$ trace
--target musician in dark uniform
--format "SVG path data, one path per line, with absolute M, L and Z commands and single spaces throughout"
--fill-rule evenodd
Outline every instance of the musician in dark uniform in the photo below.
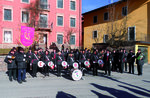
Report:
M 67 62 L 69 66 L 69 70 L 71 70 L 73 68 L 73 64 L 75 61 L 74 55 L 75 54 L 71 53 L 68 55 Z
M 32 61 L 31 60 L 32 68 L 32 75 L 33 77 L 37 77 L 37 70 L 38 62 L 40 59 L 40 54 L 39 56 L 38 51 L 39 50 L 35 49 L 33 54 L 32 55 L 31 59 Z
M 49 51 L 47 50 L 44 52 L 43 59 L 42 61 L 45 63 L 44 70 L 44 74 L 45 76 L 49 76 L 49 68 L 48 64 L 51 60 L 51 55 Z
M 8 63 L 7 64 L 8 73 L 9 79 L 11 81 L 12 81 L 12 77 L 13 75 L 13 79 L 16 80 L 16 71 L 17 65 L 16 67 L 15 56 L 14 51 L 12 48 L 9 53 L 4 60 L 4 62 Z
M 51 53 L 52 60 L 54 64 L 55 66 L 56 65 L 55 62 L 55 61 L 57 53 L 56 54 L 56 49 L 53 49 L 53 53 L 52 51 Z M 55 71 L 56 66 L 54 68 Z
M 64 58 L 66 61 L 69 53 L 69 49 L 67 48 L 66 48 L 65 55 L 64 54 L 65 58 Z
M 61 75 L 62 65 L 62 61 L 64 61 L 64 57 L 62 56 L 60 50 L 56 56 L 55 63 L 57 66 L 57 76 L 60 77 Z
M 98 58 L 97 52 L 98 51 L 94 50 L 92 56 L 91 54 L 91 59 L 93 66 L 93 76 L 97 75 L 95 76 L 99 75 L 97 74 L 98 62 L 99 56 Z
M 124 71 L 124 64 L 123 60 L 124 56 L 123 49 L 120 49 L 119 56 L 119 69 L 122 74 Z
M 135 59 L 135 55 L 132 50 L 129 50 L 129 52 L 127 58 L 129 65 L 129 73 L 135 74 L 134 73 L 134 65 Z
M 77 48 L 74 56 L 75 56 L 75 61 L 79 63 L 79 57 L 80 53 L 78 49 Z
M 33 55 L 31 48 L 32 47 L 30 47 L 28 52 L 26 53 L 27 57 L 27 72 L 29 72 L 31 71 L 29 70 L 33 68 L 30 68 L 32 53 Z
M 123 60 L 126 73 L 127 71 L 127 58 L 128 54 L 124 48 L 123 50 L 124 56 Z
M 145 59 L 144 55 L 141 51 L 141 49 L 138 49 L 138 51 L 136 55 L 136 61 L 137 67 L 138 75 L 142 75 L 142 72 L 144 63 L 144 59 Z
M 108 71 L 108 73 L 109 77 L 111 74 L 111 68 L 112 60 L 112 56 L 109 51 L 108 49 L 107 51 L 104 55 L 104 59 L 103 57 L 104 62 L 105 74 L 106 75 Z
M 117 60 L 116 51 L 114 49 L 112 52 L 112 71 L 116 71 L 117 69 Z
M 26 79 L 26 67 L 27 69 L 26 64 L 26 54 L 24 53 L 24 49 L 22 48 L 20 48 L 18 53 L 16 57 L 16 59 L 18 67 L 18 81 L 19 83 L 26 82 L 25 77 Z M 22 74 L 21 75 L 21 73 L 22 73 Z

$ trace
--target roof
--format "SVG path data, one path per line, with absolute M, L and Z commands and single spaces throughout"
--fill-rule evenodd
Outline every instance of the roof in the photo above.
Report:
M 84 15 L 92 12 L 106 8 L 111 5 L 115 5 L 126 1 L 128 0 L 120 0 L 117 2 L 115 2 L 105 6 L 103 6 L 99 8 L 86 12 L 81 15 Z

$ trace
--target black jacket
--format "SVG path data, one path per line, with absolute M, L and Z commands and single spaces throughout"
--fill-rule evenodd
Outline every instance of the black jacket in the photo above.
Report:
M 16 58 L 18 69 L 22 69 L 26 68 L 26 55 L 23 53 L 21 53 L 19 52 L 16 57 Z
M 57 66 L 61 66 L 62 64 L 61 65 L 62 61 L 64 61 L 64 57 L 62 55 L 58 55 L 58 53 L 56 56 L 55 63 Z
M 131 52 L 129 52 L 127 58 L 128 63 L 134 63 L 135 61 L 135 54 Z
M 107 53 L 105 53 L 104 56 L 103 60 L 105 65 L 110 65 L 112 61 L 112 56 L 109 52 L 108 60 L 107 57 Z
M 67 61 L 67 63 L 70 65 L 68 66 L 73 66 L 73 64 L 75 61 L 74 56 L 68 56 Z
M 7 64 L 7 68 L 10 69 L 12 69 L 17 68 L 16 64 L 15 59 L 12 59 L 12 60 L 7 57 L 10 56 L 16 56 L 10 53 L 5 57 L 4 62 L 8 63 Z M 11 60 L 11 64 L 10 62 Z

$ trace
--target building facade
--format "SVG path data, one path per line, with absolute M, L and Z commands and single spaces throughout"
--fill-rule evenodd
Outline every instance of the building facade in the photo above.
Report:
M 150 24 L 149 26 L 150 21 L 150 17 L 149 13 L 150 7 L 150 0 L 119 0 L 119 1 L 109 5 L 84 13 L 83 12 L 84 22 L 83 26 L 84 30 L 84 48 L 92 48 L 94 44 L 97 45 L 95 44 L 103 45 L 100 47 L 103 47 L 106 42 L 106 40 L 110 38 L 110 34 L 109 31 L 114 32 L 115 34 L 115 30 L 117 30 L 122 27 L 125 28 L 126 28 L 127 34 L 128 35 L 123 38 L 127 41 L 133 41 L 136 43 L 132 46 L 136 53 L 138 48 L 142 49 L 146 56 L 146 62 L 150 63 Z M 118 35 L 123 33 L 121 32 Z M 111 27 L 111 31 L 110 29 Z
M 81 45 L 80 41 L 82 37 L 81 18 L 81 0 L 0 0 L 0 48 L 12 48 L 12 47 L 20 45 L 20 36 L 21 26 L 27 26 L 35 28 L 35 38 L 39 46 L 39 47 L 48 48 L 52 43 L 56 43 L 59 47 L 63 44 L 69 43 L 68 44 L 73 48 L 77 48 Z

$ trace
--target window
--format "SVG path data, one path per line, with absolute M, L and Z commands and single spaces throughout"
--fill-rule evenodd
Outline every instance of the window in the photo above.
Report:
M 57 8 L 63 8 L 63 0 L 57 0 Z
M 70 38 L 70 43 L 71 45 L 75 45 L 75 35 L 71 35 Z
M 4 20 L 6 20 L 11 21 L 12 19 L 12 10 L 10 9 L 4 9 Z
M 22 2 L 27 3 L 29 3 L 29 0 L 22 0 Z
M 27 23 L 29 20 L 29 13 L 26 11 L 22 11 L 22 21 L 23 23 Z
M 122 15 L 125 16 L 127 15 L 127 7 L 123 7 L 122 10 Z
M 75 18 L 70 18 L 70 27 L 75 27 Z
M 97 31 L 93 31 L 93 38 L 97 38 L 98 36 L 97 35 Z
M 9 30 L 4 30 L 4 43 L 11 43 L 12 41 L 12 32 Z
M 71 10 L 75 10 L 76 9 L 75 6 L 76 6 L 75 1 L 70 1 L 70 8 Z
M 40 0 L 40 8 L 44 9 L 48 9 L 48 5 L 47 0 Z
M 97 16 L 94 16 L 93 19 L 93 23 L 97 23 Z
M 105 44 L 108 39 L 108 35 L 104 35 L 103 41 Z
M 57 36 L 57 43 L 59 44 L 63 44 L 63 35 L 59 34 Z
M 109 18 L 108 13 L 107 11 L 105 14 L 104 12 L 104 20 L 108 20 L 108 16 Z
M 43 28 L 47 28 L 48 25 L 46 24 L 48 23 L 47 20 L 47 15 L 45 14 L 40 14 L 40 27 Z
M 63 16 L 57 16 L 57 25 L 59 26 L 63 26 Z
M 128 30 L 128 40 L 131 41 L 135 41 L 135 27 L 129 27 Z

